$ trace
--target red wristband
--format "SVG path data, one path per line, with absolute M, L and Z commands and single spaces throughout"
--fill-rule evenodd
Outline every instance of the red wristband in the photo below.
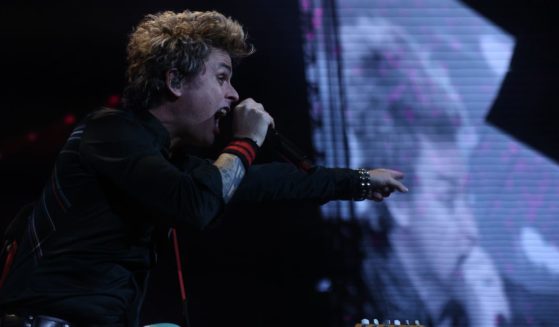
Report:
M 248 169 L 256 157 L 256 153 L 258 149 L 258 145 L 252 140 L 247 138 L 236 138 L 228 144 L 229 145 L 224 148 L 223 153 L 227 153 L 235 155 L 241 160 L 246 171 Z

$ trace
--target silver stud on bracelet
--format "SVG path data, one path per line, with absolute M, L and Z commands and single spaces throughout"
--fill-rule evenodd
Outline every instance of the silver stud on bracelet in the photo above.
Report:
M 359 201 L 361 201 L 366 199 L 370 197 L 372 192 L 372 185 L 370 180 L 370 176 L 367 170 L 363 168 L 359 168 L 357 171 L 359 175 L 359 179 L 360 187 L 359 196 L 354 200 Z

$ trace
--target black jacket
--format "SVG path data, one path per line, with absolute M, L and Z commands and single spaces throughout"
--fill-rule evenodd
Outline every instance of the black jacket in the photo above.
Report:
M 27 220 L 23 237 L 12 268 L 4 285 L 0 290 L 0 308 L 5 311 L 42 314 L 59 317 L 80 325 L 137 325 L 149 271 L 155 263 L 153 231 L 156 226 L 186 225 L 198 229 L 205 228 L 224 208 L 220 171 L 208 160 L 187 155 L 172 161 L 168 156 L 170 141 L 168 133 L 158 120 L 148 112 L 136 114 L 120 110 L 103 109 L 91 114 L 74 129 L 56 160 L 52 174 Z M 348 169 L 331 169 L 319 167 L 306 174 L 287 164 L 276 163 L 251 166 L 232 201 L 266 201 L 303 199 L 322 203 L 334 199 L 350 199 L 359 187 L 359 178 L 355 171 Z

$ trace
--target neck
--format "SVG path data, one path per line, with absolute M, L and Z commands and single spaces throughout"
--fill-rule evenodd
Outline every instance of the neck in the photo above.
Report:
M 167 131 L 170 137 L 171 143 L 170 145 L 171 149 L 175 149 L 187 146 L 192 145 L 184 134 L 179 133 L 179 128 L 177 125 L 177 119 L 174 115 L 170 104 L 164 104 L 157 107 L 148 110 L 151 114 L 157 118 Z
M 171 140 L 177 139 L 177 132 L 174 126 L 174 118 L 170 109 L 167 105 L 161 105 L 148 110 L 151 114 L 157 118 L 168 132 Z

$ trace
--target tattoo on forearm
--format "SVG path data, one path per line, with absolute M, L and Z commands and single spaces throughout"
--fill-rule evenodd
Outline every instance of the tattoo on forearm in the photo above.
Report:
M 230 201 L 241 181 L 245 173 L 244 167 L 241 161 L 237 156 L 223 152 L 213 164 L 219 169 L 222 179 L 222 193 L 224 200 L 226 203 Z

